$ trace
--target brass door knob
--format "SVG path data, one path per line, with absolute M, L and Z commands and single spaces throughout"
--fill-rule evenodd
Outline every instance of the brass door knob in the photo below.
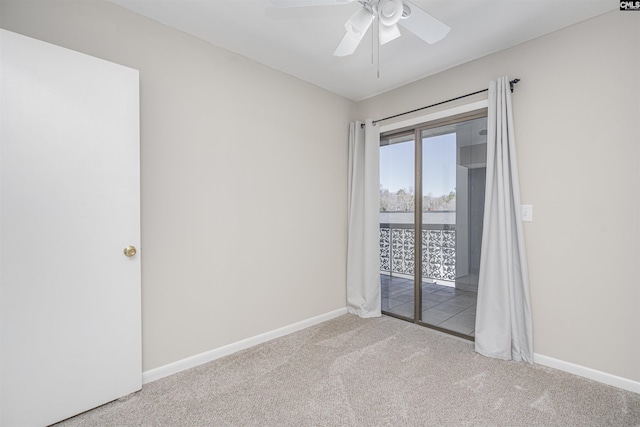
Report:
M 135 247 L 131 245 L 129 246 L 127 246 L 124 250 L 124 255 L 128 257 L 132 257 L 136 255 L 137 251 Z

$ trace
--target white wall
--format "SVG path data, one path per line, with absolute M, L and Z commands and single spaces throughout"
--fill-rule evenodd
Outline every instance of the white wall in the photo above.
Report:
M 514 114 L 523 203 L 534 206 L 534 221 L 525 225 L 530 274 L 534 328 L 534 349 L 536 353 L 636 381 L 640 380 L 640 280 L 638 276 L 640 259 L 640 13 L 613 12 L 496 54 L 488 56 L 362 102 L 358 103 L 359 117 L 376 119 L 481 89 L 491 80 L 503 75 L 522 79 L 514 92 Z
M 350 101 L 102 1 L 1 1 L 0 6 L 0 27 L 138 69 L 141 82 L 141 157 L 143 296 L 143 370 L 148 370 L 268 331 L 345 307 L 347 134 L 356 106 Z

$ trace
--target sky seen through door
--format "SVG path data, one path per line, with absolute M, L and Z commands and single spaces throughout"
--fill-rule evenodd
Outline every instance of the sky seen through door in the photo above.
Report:
M 429 149 L 423 149 L 423 194 L 437 197 L 447 195 L 456 189 L 456 132 L 427 138 L 423 138 L 423 146 Z M 382 146 L 380 152 L 380 184 L 382 188 L 394 193 L 402 189 L 408 191 L 415 188 L 414 175 L 414 145 L 411 141 Z

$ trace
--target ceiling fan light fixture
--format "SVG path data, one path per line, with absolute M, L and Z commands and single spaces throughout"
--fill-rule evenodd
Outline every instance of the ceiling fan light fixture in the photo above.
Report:
M 381 23 L 385 26 L 390 27 L 398 23 L 401 18 L 403 14 L 403 4 L 401 0 L 380 0 L 377 6 L 378 16 Z
M 427 43 L 432 44 L 444 38 L 452 28 L 408 0 L 304 0 L 310 3 L 323 2 L 330 3 L 334 1 L 339 2 L 349 2 L 356 1 L 363 6 L 345 22 L 345 33 L 333 55 L 341 57 L 353 54 L 374 20 L 378 17 L 378 43 L 383 45 L 401 36 L 398 24 Z M 270 0 L 274 2 L 296 1 L 294 0 Z
M 380 45 L 384 45 L 389 42 L 401 36 L 400 30 L 397 25 L 387 26 L 381 25 L 379 29 L 379 39 Z

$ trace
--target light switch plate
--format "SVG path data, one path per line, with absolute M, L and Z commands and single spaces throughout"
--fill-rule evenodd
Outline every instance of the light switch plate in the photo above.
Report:
M 522 221 L 525 222 L 529 222 L 533 221 L 533 216 L 532 205 L 521 205 L 521 213 Z

